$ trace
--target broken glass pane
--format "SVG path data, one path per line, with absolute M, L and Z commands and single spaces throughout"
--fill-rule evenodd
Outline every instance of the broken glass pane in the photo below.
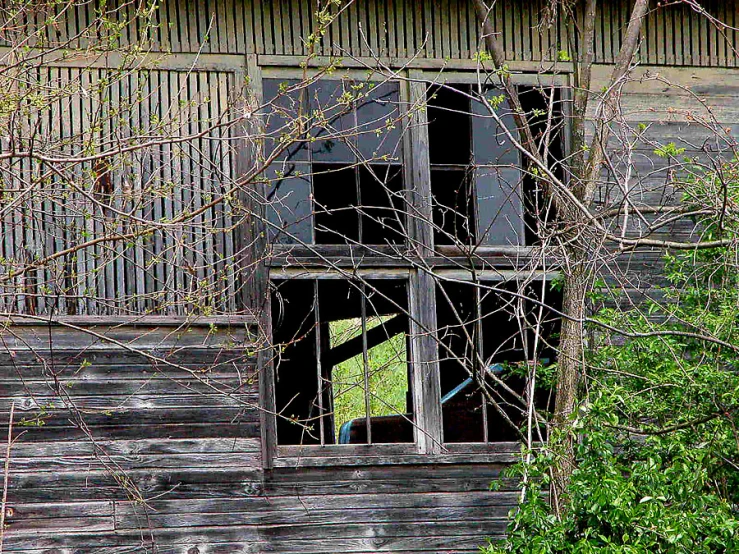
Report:
M 483 167 L 476 168 L 477 219 L 478 223 L 477 238 L 481 244 L 490 245 L 523 246 L 525 235 L 523 215 L 521 172 L 517 167 Z
M 266 175 L 269 180 L 267 184 L 266 209 L 268 224 L 268 235 L 271 242 L 276 243 L 302 243 L 309 244 L 313 242 L 312 233 L 312 216 L 310 164 L 302 162 L 287 162 L 271 165 Z
M 308 161 L 308 151 L 304 136 L 301 136 L 299 122 L 309 109 L 307 91 L 303 89 L 289 90 L 295 88 L 299 81 L 293 80 L 263 79 L 263 93 L 265 101 L 269 103 L 266 109 L 265 124 L 267 138 L 264 145 L 265 150 L 264 155 L 269 157 L 273 151 L 287 145 L 287 149 L 276 159 L 284 161 Z

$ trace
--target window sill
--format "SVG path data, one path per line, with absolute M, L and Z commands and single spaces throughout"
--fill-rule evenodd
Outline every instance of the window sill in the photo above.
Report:
M 317 467 L 395 465 L 456 464 L 481 464 L 498 463 L 507 464 L 514 463 L 520 459 L 521 444 L 517 442 L 503 442 L 484 444 L 454 444 L 444 445 L 444 452 L 429 454 L 419 453 L 416 444 L 352 445 L 301 446 L 279 446 L 272 465 L 276 468 Z

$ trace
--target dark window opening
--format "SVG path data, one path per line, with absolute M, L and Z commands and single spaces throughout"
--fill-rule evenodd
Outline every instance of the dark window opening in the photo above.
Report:
M 281 353 L 275 365 L 275 391 L 278 444 L 287 445 L 408 443 L 414 440 L 408 340 L 407 291 L 406 282 L 401 280 L 363 281 L 294 279 L 273 281 L 273 341 L 281 346 Z
M 362 244 L 401 244 L 406 240 L 405 193 L 400 155 L 401 133 L 400 128 L 399 89 L 397 83 L 376 83 L 323 80 L 298 90 L 290 90 L 298 83 L 265 79 L 264 84 L 265 98 L 274 98 L 267 116 L 267 150 L 271 151 L 283 144 L 295 142 L 272 165 L 267 194 L 267 210 L 271 242 L 325 245 Z
M 448 245 L 457 243 L 468 244 L 475 240 L 474 193 L 474 183 L 471 167 L 473 161 L 471 143 L 472 138 L 470 110 L 469 85 L 452 87 L 430 86 L 428 93 L 428 112 L 429 156 L 431 167 L 431 189 L 433 201 L 433 214 L 434 240 L 435 244 Z
M 500 91 L 492 87 L 483 87 L 484 103 L 476 85 L 436 86 L 428 89 L 428 124 L 434 233 L 435 243 L 441 245 L 515 245 L 534 244 L 537 239 L 537 217 L 542 217 L 548 213 L 543 203 L 543 195 L 532 178 L 522 168 L 521 157 L 505 129 L 516 139 L 517 133 L 510 107 Z M 532 123 L 534 134 L 540 141 L 544 135 L 548 112 L 547 93 L 533 87 L 519 87 L 523 108 Z M 561 175 L 561 169 L 553 162 L 562 159 L 561 135 L 562 119 L 559 92 L 555 91 L 554 130 L 549 141 L 549 160 Z M 490 112 L 491 106 L 501 123 Z
M 528 115 L 529 120 L 534 137 L 538 142 L 542 142 L 547 129 L 549 107 L 552 102 L 552 121 L 550 137 L 548 146 L 549 152 L 549 166 L 558 180 L 564 180 L 564 169 L 560 161 L 564 159 L 564 119 L 560 89 L 547 89 L 541 90 L 534 87 L 519 87 L 519 95 L 524 112 Z M 525 172 L 523 176 L 525 239 L 527 245 L 537 245 L 541 242 L 539 226 L 555 220 L 556 216 L 553 206 L 545 201 L 544 191 L 529 172 Z M 554 97 L 549 98 L 553 91 Z
M 359 225 L 357 207 L 357 181 L 356 168 L 330 164 L 313 164 L 314 203 L 315 207 L 314 218 L 316 244 L 326 244 L 355 243 L 359 241 Z
M 399 166 L 365 165 L 350 167 L 333 164 L 313 164 L 314 201 L 315 211 L 314 215 L 316 244 L 401 244 L 404 240 L 404 198 L 402 170 Z
M 544 367 L 554 363 L 554 343 L 558 330 L 558 321 L 549 308 L 539 310 L 540 304 L 504 292 L 521 293 L 527 298 L 540 299 L 542 283 L 538 281 L 519 291 L 518 283 L 488 283 L 478 287 L 468 283 L 444 283 L 437 286 L 437 314 L 439 345 L 439 357 L 444 443 L 516 441 L 521 437 L 518 431 L 526 420 L 525 406 L 517 396 L 525 397 L 529 363 L 535 356 Z M 551 409 L 552 393 L 544 386 L 535 391 L 535 406 L 539 409 Z M 550 306 L 559 306 L 562 298 L 546 284 L 545 303 Z M 536 324 L 540 329 L 538 341 L 534 329 Z M 493 285 L 504 291 L 488 290 Z

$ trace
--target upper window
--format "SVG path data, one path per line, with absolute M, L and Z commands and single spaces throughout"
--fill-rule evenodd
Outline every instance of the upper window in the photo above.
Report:
M 267 208 L 269 235 L 273 243 L 309 245 L 399 245 L 407 242 L 413 219 L 418 217 L 413 193 L 419 183 L 407 183 L 407 163 L 428 164 L 432 205 L 433 240 L 435 245 L 480 246 L 524 246 L 536 242 L 535 213 L 540 211 L 535 179 L 523 170 L 520 155 L 514 143 L 518 136 L 510 108 L 499 88 L 452 82 L 427 85 L 424 99 L 428 124 L 417 134 L 425 138 L 428 149 L 403 138 L 412 137 L 410 112 L 419 107 L 402 98 L 399 82 L 325 79 L 302 85 L 299 80 L 267 79 L 263 81 L 264 97 L 268 99 L 266 154 L 273 161 L 268 171 Z M 549 111 L 546 95 L 535 87 L 519 86 L 521 100 L 535 131 Z M 555 123 L 548 151 L 555 157 L 561 154 L 559 123 Z M 555 120 L 561 121 L 559 101 L 554 101 Z
M 523 245 L 525 239 L 520 165 L 518 151 L 503 129 L 493 117 L 488 106 L 494 106 L 505 126 L 515 136 L 516 132 L 507 102 L 503 101 L 500 92 L 492 88 L 484 89 L 487 106 L 479 96 L 473 95 L 473 85 L 433 85 L 428 88 L 428 124 L 431 189 L 434 200 L 433 220 L 435 244 Z
M 395 244 L 404 242 L 406 221 L 405 195 L 402 166 L 399 83 L 343 80 L 323 80 L 302 86 L 295 80 L 264 79 L 264 97 L 272 100 L 267 120 L 267 155 L 277 154 L 270 168 L 267 196 L 270 240 L 278 243 L 324 245 L 347 244 Z
M 429 158 L 433 213 L 434 242 L 438 245 L 493 246 L 524 246 L 538 242 L 537 222 L 544 214 L 540 192 L 532 175 L 522 170 L 523 165 L 520 154 L 514 143 L 518 135 L 511 109 L 501 90 L 489 85 L 469 84 L 449 82 L 442 85 L 429 85 L 427 89 Z M 523 109 L 539 143 L 543 146 L 545 130 L 549 128 L 547 149 L 552 160 L 562 159 L 562 108 L 557 89 L 520 85 L 518 90 Z M 554 173 L 562 173 L 555 162 Z

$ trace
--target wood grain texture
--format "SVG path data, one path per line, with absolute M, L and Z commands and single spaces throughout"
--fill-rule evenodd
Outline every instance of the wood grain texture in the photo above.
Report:
M 255 361 L 247 349 L 234 347 L 230 333 L 213 334 L 210 325 L 191 328 L 192 340 L 182 347 L 172 320 L 160 327 L 112 319 L 119 340 L 143 332 L 150 337 L 149 347 L 137 352 L 110 345 L 91 350 L 72 346 L 86 337 L 85 330 L 71 330 L 60 325 L 40 326 L 26 319 L 17 327 L 27 340 L 0 355 L 0 426 L 9 401 L 17 402 L 16 437 L 11 463 L 7 552 L 154 552 L 235 552 L 406 552 L 474 551 L 489 537 L 503 534 L 507 515 L 518 499 L 516 482 L 504 479 L 498 492 L 489 492 L 489 484 L 513 458 L 508 448 L 486 458 L 448 454 L 446 459 L 416 455 L 404 458 L 387 447 L 387 455 L 343 460 L 337 456 L 322 458 L 325 467 L 280 467 L 263 470 Z M 98 317 L 88 326 L 105 335 L 104 317 Z M 146 354 L 154 353 L 166 363 L 151 363 Z M 52 349 L 60 334 L 60 351 Z M 211 333 L 211 346 L 201 343 Z
M 298 553 L 409 553 L 476 552 L 488 537 L 500 537 L 519 495 L 516 482 L 505 478 L 495 493 L 487 488 L 518 455 L 516 445 L 506 444 L 479 452 L 444 452 L 433 443 L 381 449 L 368 456 L 355 449 L 327 449 L 325 455 L 302 456 L 298 449 L 280 451 L 269 441 L 272 420 L 258 405 L 272 390 L 263 375 L 270 356 L 256 348 L 257 325 L 270 326 L 262 311 L 268 272 L 262 267 L 259 286 L 248 290 L 254 314 L 240 319 L 185 321 L 174 309 L 161 319 L 122 319 L 120 313 L 152 311 L 142 297 L 165 281 L 164 300 L 170 305 L 195 281 L 211 278 L 204 265 L 229 278 L 229 285 L 213 302 L 217 312 L 234 313 L 237 305 L 230 294 L 240 288 L 230 262 L 249 239 L 231 234 L 210 235 L 202 229 L 228 229 L 235 221 L 228 208 L 213 208 L 196 220 L 202 228 L 182 239 L 191 247 L 177 250 L 178 240 L 161 235 L 134 243 L 130 257 L 121 246 L 112 249 L 115 258 L 97 278 L 91 272 L 95 258 L 111 251 L 93 247 L 75 259 L 67 323 L 84 329 L 20 320 L 1 332 L 5 347 L 0 356 L 0 427 L 7 425 L 7 407 L 15 401 L 18 415 L 11 461 L 7 552 L 32 554 L 131 553 L 221 554 L 273 552 Z M 155 53 L 144 61 L 159 64 L 141 80 L 135 71 L 111 91 L 111 104 L 118 106 L 139 89 L 148 100 L 125 114 L 131 125 L 142 125 L 169 109 L 188 133 L 224 111 L 246 72 L 257 83 L 262 66 L 296 66 L 305 54 L 302 37 L 314 28 L 317 3 L 293 0 L 165 0 L 157 12 L 148 47 Z M 711 145 L 727 149 L 739 123 L 739 80 L 729 66 L 737 65 L 731 47 L 736 32 L 707 25 L 686 7 L 664 6 L 650 12 L 640 53 L 643 79 L 625 86 L 622 101 L 628 122 L 646 122 L 650 140 L 686 148 L 686 155 L 698 155 L 708 136 L 696 122 L 694 94 L 705 98 L 728 137 Z M 397 67 L 418 53 L 412 69 L 474 69 L 480 30 L 468 0 L 368 0 L 354 4 L 329 30 L 316 52 L 345 58 L 347 66 L 362 67 L 375 54 Z M 243 168 L 244 153 L 219 148 L 217 134 L 188 151 L 169 145 L 138 160 L 154 179 L 199 183 L 188 191 L 176 186 L 171 198 L 153 204 L 150 217 L 170 219 L 181 210 L 198 206 Z M 491 17 L 514 69 L 533 72 L 557 57 L 559 21 L 552 28 L 538 27 L 541 1 L 504 0 L 497 3 Z M 0 255 L 7 257 L 22 244 L 44 251 L 60 250 L 76 238 L 63 230 L 81 219 L 63 206 L 35 200 L 1 220 Z M 291 247 L 275 252 L 272 277 L 319 266 L 327 259 L 351 269 L 359 257 L 368 276 L 405 278 L 415 268 L 353 248 L 326 249 L 326 259 L 310 258 L 310 252 Z M 663 253 L 656 251 L 612 259 L 612 275 L 627 280 L 627 294 L 638 295 L 661 282 L 654 271 Z M 597 62 L 607 64 L 616 57 L 628 16 L 625 0 L 605 5 L 598 21 Z M 117 58 L 104 60 L 50 58 L 47 79 L 92 85 Z M 646 146 L 634 156 L 635 179 L 643 202 L 654 200 L 669 168 Z M 414 300 L 422 316 L 413 329 L 416 358 L 434 359 L 423 326 L 435 327 L 426 292 L 434 285 L 424 273 L 414 275 Z M 17 283 L 3 308 L 16 312 L 49 309 L 52 299 L 28 293 L 28 287 L 47 278 L 42 270 Z M 85 118 L 94 108 L 91 98 L 75 97 L 69 108 L 54 106 L 52 121 L 70 120 L 46 132 L 84 132 Z M 427 146 L 419 138 L 406 174 L 422 191 L 428 188 Z M 529 259 L 526 250 L 491 249 L 482 253 L 486 263 L 506 271 Z M 90 2 L 80 2 L 52 40 L 69 38 L 92 19 Z M 413 377 L 425 400 L 440 395 L 419 361 Z M 706 2 L 712 14 L 736 24 L 736 2 Z M 605 206 L 619 201 L 618 192 L 607 179 L 600 199 Z M 439 436 L 439 415 L 424 407 L 425 426 Z M 423 98 L 424 85 L 407 85 L 404 100 Z M 665 231 L 669 236 L 690 237 L 691 228 L 679 223 Z M 598 91 L 610 68 L 599 64 L 593 89 Z M 139 28 L 125 27 L 123 43 L 134 44 Z M 31 169 L 15 161 L 6 170 L 17 177 Z M 83 222 L 77 235 L 101 233 L 101 229 Z M 98 306 L 83 292 L 88 290 L 109 301 Z M 647 71 L 679 84 L 673 87 L 646 75 Z M 179 270 L 186 262 L 196 269 L 194 276 Z M 212 176 L 197 161 L 213 161 Z M 418 224 L 414 236 L 428 235 L 430 230 Z M 120 189 L 123 176 L 112 178 Z M 195 99 L 195 108 L 180 102 Z

